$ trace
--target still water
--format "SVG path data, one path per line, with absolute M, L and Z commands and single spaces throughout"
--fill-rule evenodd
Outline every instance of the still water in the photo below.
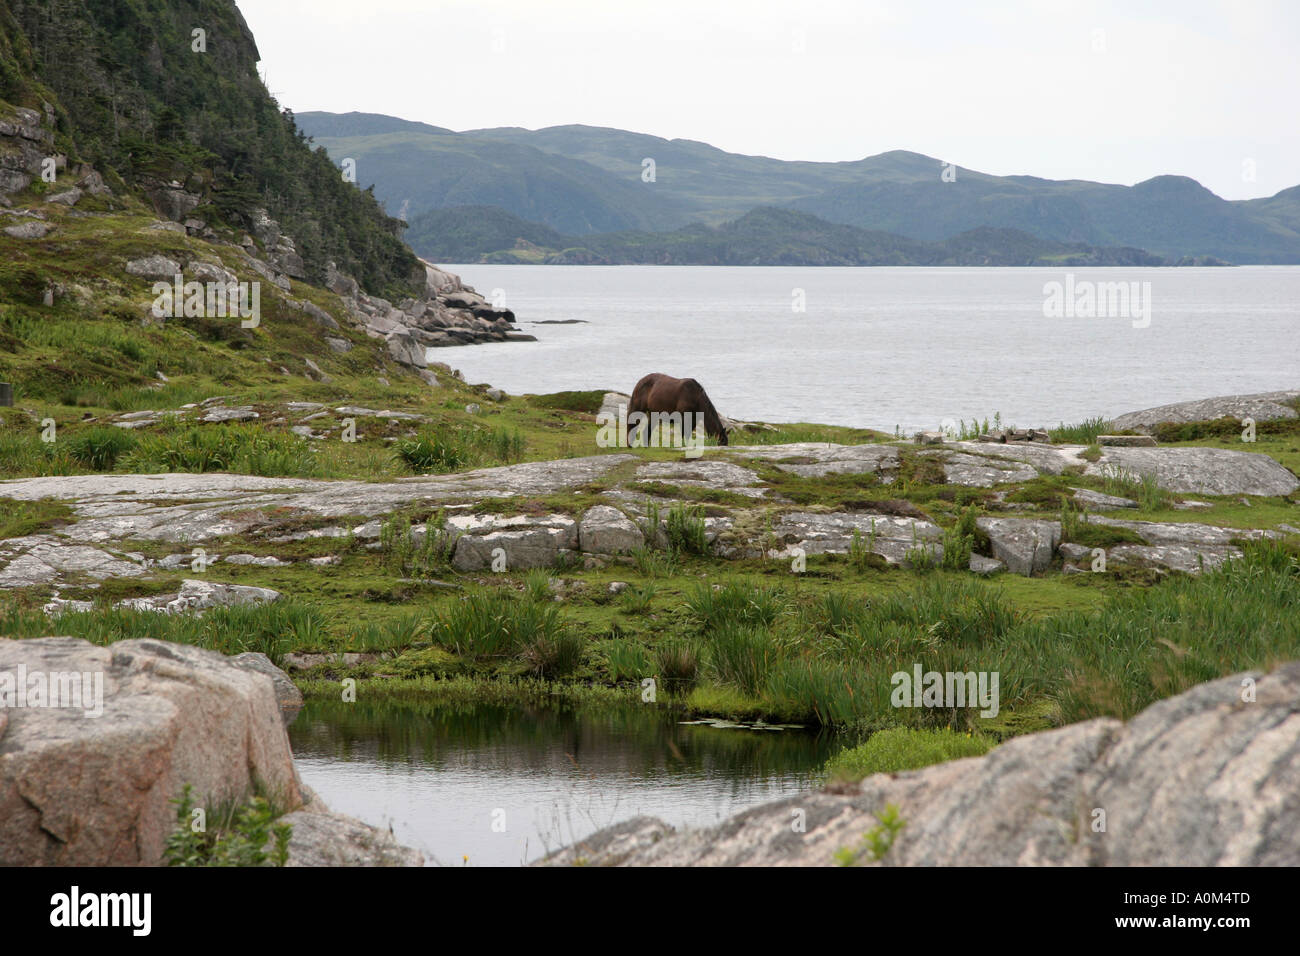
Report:
M 609 825 L 643 814 L 658 817 L 674 825 L 712 824 L 744 808 L 807 788 L 821 765 L 843 742 L 797 730 L 757 731 L 684 724 L 672 712 L 643 705 L 585 710 L 532 706 L 426 706 L 309 701 L 289 731 L 300 774 L 332 809 L 393 831 L 399 841 L 422 851 L 432 865 L 520 865 Z
M 734 418 L 912 430 L 1001 412 L 1007 424 L 1047 426 L 1212 395 L 1300 388 L 1300 266 L 1162 269 L 679 267 L 505 266 L 466 264 L 447 266 L 484 295 L 499 294 L 538 341 L 430 350 L 430 358 L 460 368 L 471 382 L 488 382 L 514 393 L 610 388 L 626 392 L 650 370 L 701 380 L 721 413 Z M 1044 317 L 1045 284 L 1066 281 L 1067 270 L 1076 281 L 1137 283 L 1151 292 L 1149 325 L 1129 317 Z

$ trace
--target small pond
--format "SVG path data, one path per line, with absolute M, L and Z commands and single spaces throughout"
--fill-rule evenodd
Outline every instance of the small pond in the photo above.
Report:
M 690 723 L 670 709 L 639 705 L 575 709 L 545 706 L 378 704 L 309 700 L 289 732 L 302 779 L 334 810 L 392 830 L 399 841 L 422 851 L 430 865 L 488 865 L 521 865 L 606 826 L 640 815 L 656 816 L 674 825 L 706 826 L 745 808 L 807 788 L 826 759 L 842 745 L 835 738 L 798 729 L 764 730 Z

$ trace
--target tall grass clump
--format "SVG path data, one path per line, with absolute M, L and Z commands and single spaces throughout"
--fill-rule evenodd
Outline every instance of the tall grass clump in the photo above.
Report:
M 734 582 L 717 587 L 701 582 L 696 585 L 687 599 L 687 607 L 702 633 L 729 625 L 771 627 L 789 607 L 788 599 L 780 588 L 759 586 Z
M 66 440 L 68 453 L 80 464 L 95 471 L 110 471 L 115 467 L 118 460 L 132 450 L 137 443 L 136 436 L 128 430 L 110 426 L 90 428 L 76 433 Z
M 37 637 L 52 633 L 82 638 L 98 645 L 108 645 L 124 639 L 148 638 L 203 647 L 228 655 L 250 652 L 264 652 L 276 665 L 282 665 L 285 652 L 296 649 L 321 647 L 328 638 L 326 618 L 318 609 L 295 602 L 281 601 L 263 605 L 234 605 L 207 609 L 201 616 L 191 613 L 170 614 L 127 608 L 107 607 L 65 612 L 48 621 L 38 614 L 28 618 L 10 612 L 0 617 L 10 636 Z
M 419 473 L 446 473 L 473 466 L 514 463 L 522 460 L 526 443 L 522 431 L 505 427 L 486 427 L 475 425 L 451 425 L 441 424 L 424 428 L 415 437 L 403 439 L 396 444 L 395 457 L 413 471 Z
M 1103 469 L 1102 479 L 1104 491 L 1108 494 L 1135 499 L 1143 510 L 1160 510 L 1171 506 L 1174 497 L 1160 487 L 1153 472 L 1136 473 L 1119 465 L 1110 465 Z
M 445 512 L 440 510 L 425 522 L 423 528 L 413 526 L 409 517 L 395 512 L 380 527 L 380 548 L 390 568 L 399 573 L 415 577 L 427 577 L 450 568 L 455 545 L 455 536 L 446 526 Z
M 735 686 L 752 698 L 763 693 L 771 670 L 784 658 L 785 649 L 780 639 L 769 628 L 748 626 L 736 623 L 727 623 L 710 630 L 702 640 L 710 675 L 718 682 Z
M 706 526 L 699 506 L 685 506 L 677 503 L 669 511 L 665 527 L 669 550 L 679 553 L 702 555 L 708 554 L 708 545 L 706 535 Z
M 1101 417 L 1093 417 L 1076 424 L 1067 425 L 1061 422 L 1056 428 L 1051 430 L 1051 440 L 1057 444 L 1074 444 L 1091 445 L 1095 444 L 1098 435 L 1107 433 L 1112 426 L 1111 422 Z
M 566 627 L 556 604 L 504 591 L 482 591 L 455 602 L 434 617 L 431 627 L 432 641 L 474 663 L 516 661 L 532 676 L 548 679 L 564 676 L 577 667 L 586 647 L 581 635 Z

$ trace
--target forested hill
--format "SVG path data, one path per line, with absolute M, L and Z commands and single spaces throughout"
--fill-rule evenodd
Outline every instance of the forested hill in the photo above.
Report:
M 57 113 L 56 147 L 72 161 L 93 164 L 114 188 L 124 185 L 152 198 L 155 207 L 183 193 L 197 198 L 196 218 L 249 231 L 263 208 L 296 242 L 309 278 L 321 280 L 331 259 L 369 291 L 390 295 L 408 287 L 418 263 L 400 238 L 402 223 L 388 216 L 372 194 L 345 181 L 322 148 L 314 150 L 289 113 L 282 111 L 257 75 L 257 45 L 233 0 L 0 0 L 0 104 L 44 110 L 47 102 Z
M 413 219 L 407 238 L 419 254 L 439 261 L 538 264 L 652 264 L 798 266 L 1144 266 L 1223 263 L 1208 259 L 1171 260 L 1131 247 L 1100 247 L 1042 239 L 1014 229 L 978 228 L 941 241 L 914 240 L 902 236 L 833 223 L 792 210 L 763 206 L 717 228 L 697 223 L 669 232 L 622 232 L 577 236 L 565 235 L 539 223 L 525 221 L 494 207 L 469 206 L 429 211 Z

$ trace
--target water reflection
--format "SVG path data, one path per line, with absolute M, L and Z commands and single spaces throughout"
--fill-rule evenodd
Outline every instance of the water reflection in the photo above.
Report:
M 604 826 L 644 813 L 678 825 L 710 824 L 750 805 L 801 790 L 838 744 L 833 738 L 797 731 L 750 731 L 681 724 L 679 713 L 640 705 L 582 710 L 538 706 L 381 704 L 310 701 L 290 731 L 302 776 L 333 809 L 394 830 L 399 840 L 422 850 L 432 863 L 447 864 L 518 865 Z

